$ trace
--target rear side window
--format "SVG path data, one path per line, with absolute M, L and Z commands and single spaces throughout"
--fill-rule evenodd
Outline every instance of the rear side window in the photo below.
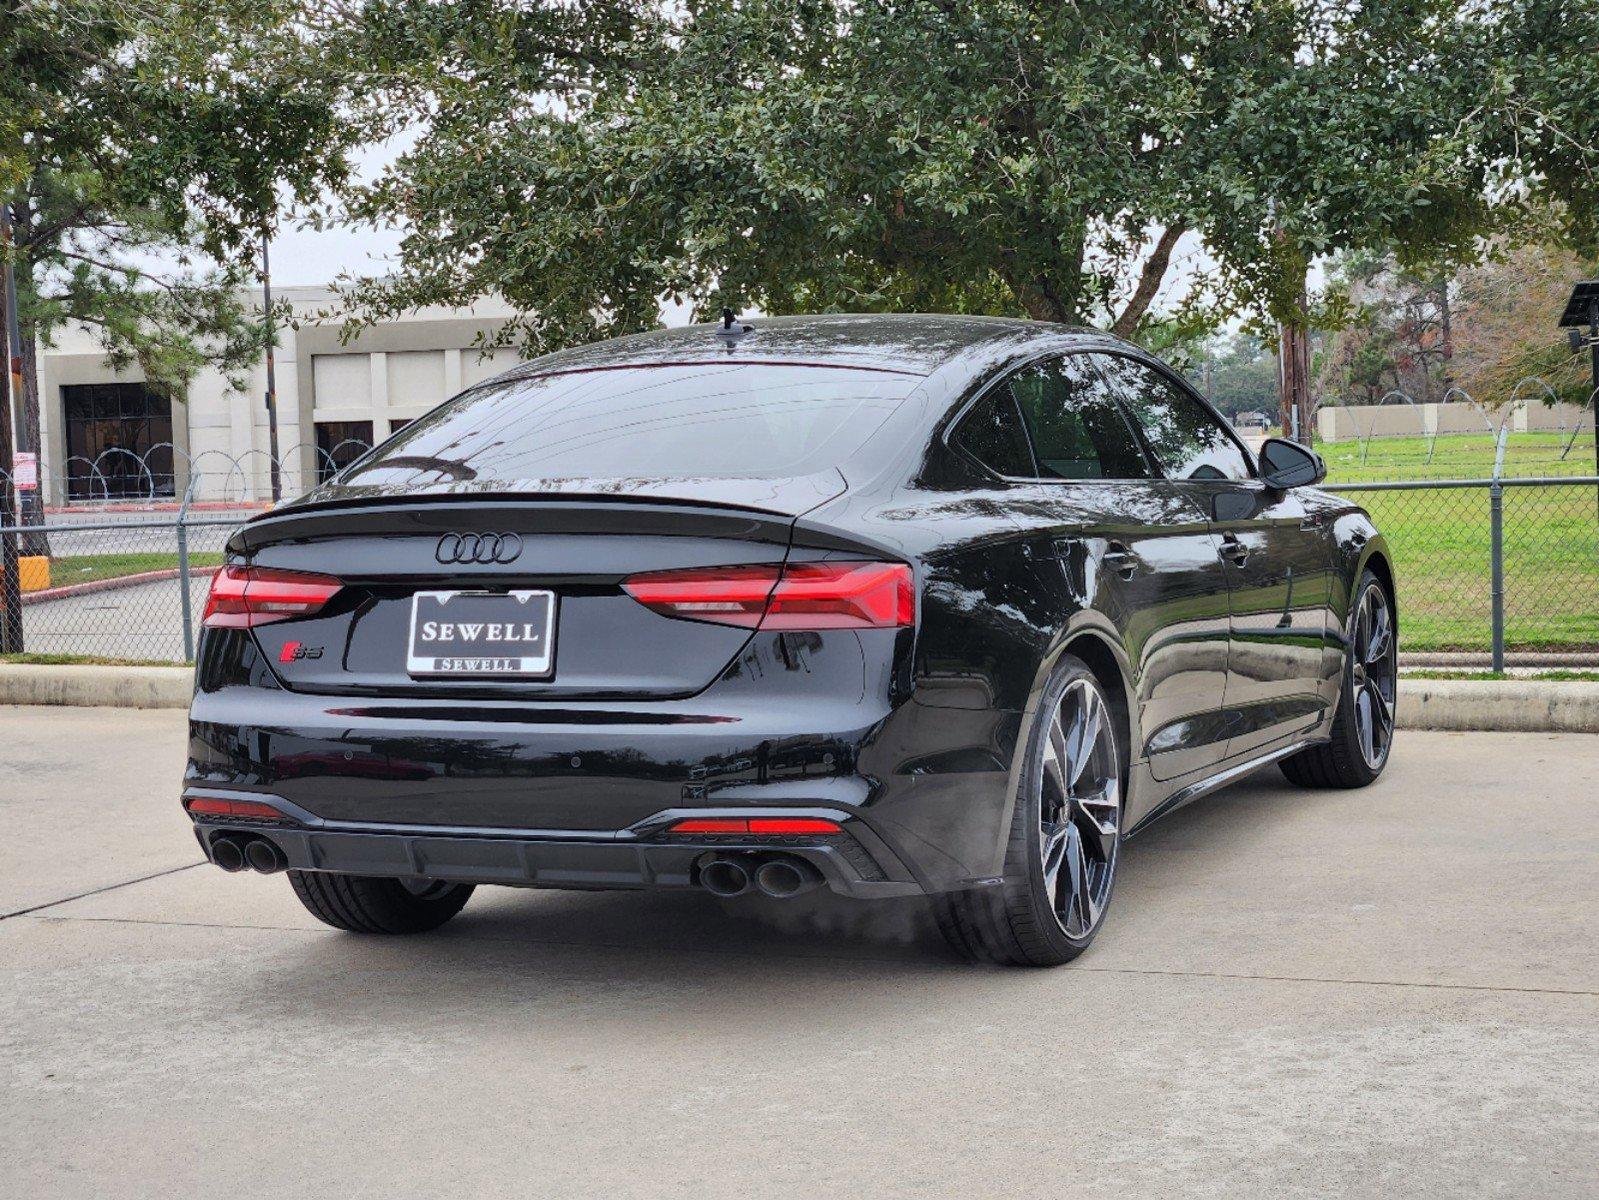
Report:
M 1135 360 L 1106 354 L 1097 359 L 1117 386 L 1168 478 L 1176 480 L 1246 480 L 1254 477 L 1250 461 L 1238 442 L 1206 406 L 1159 371 Z
M 513 381 L 463 395 L 409 425 L 344 476 L 344 482 L 418 484 L 446 480 L 500 481 L 590 477 L 709 478 L 805 475 L 836 465 L 858 448 L 921 381 L 919 376 L 889 371 L 798 365 L 712 362 L 586 370 Z
M 1048 479 L 1149 479 L 1150 467 L 1110 385 L 1085 355 L 1070 355 L 1027 366 L 1010 378 L 1009 388 L 1025 421 L 1037 462 L 1037 476 Z
M 1032 477 L 1035 472 L 1031 451 L 1021 417 L 1008 390 L 1001 386 L 993 389 L 964 416 L 951 437 L 953 444 L 993 471 L 1003 476 L 1025 478 Z

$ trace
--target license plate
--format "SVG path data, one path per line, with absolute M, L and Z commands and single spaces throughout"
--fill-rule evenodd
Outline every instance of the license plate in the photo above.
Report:
M 407 662 L 408 672 L 414 676 L 544 677 L 553 671 L 555 595 L 547 590 L 521 590 L 504 593 L 449 591 L 419 592 L 413 595 Z

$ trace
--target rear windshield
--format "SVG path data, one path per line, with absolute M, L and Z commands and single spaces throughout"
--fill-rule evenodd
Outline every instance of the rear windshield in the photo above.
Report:
M 554 478 L 799 476 L 835 466 L 863 443 L 921 380 L 919 376 L 886 371 L 801 365 L 708 363 L 618 368 L 545 375 L 467 393 L 411 424 L 341 476 L 346 484 L 429 483 L 447 480 L 513 481 Z

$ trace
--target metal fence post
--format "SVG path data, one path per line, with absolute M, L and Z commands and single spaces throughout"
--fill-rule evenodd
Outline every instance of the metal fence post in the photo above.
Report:
M 1504 671 L 1505 639 L 1504 616 L 1503 539 L 1503 487 L 1496 477 L 1489 488 L 1490 510 L 1490 545 L 1492 628 L 1492 669 L 1495 673 Z
M 190 489 L 186 489 L 179 511 L 176 532 L 177 540 L 178 572 L 183 640 L 186 662 L 194 662 L 195 654 L 189 574 L 189 564 L 186 516 Z

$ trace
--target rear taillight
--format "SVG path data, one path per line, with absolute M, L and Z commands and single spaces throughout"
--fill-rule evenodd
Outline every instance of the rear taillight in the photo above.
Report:
M 821 818 L 757 818 L 690 818 L 676 822 L 665 831 L 671 834 L 726 835 L 747 834 L 772 835 L 836 834 L 842 831 L 838 821 Z
M 231 800 L 216 798 L 202 797 L 189 799 L 184 802 L 185 810 L 192 816 L 224 818 L 229 817 L 252 820 L 275 821 L 283 822 L 291 819 L 274 807 L 265 803 L 245 800 Z
M 247 628 L 287 619 L 312 615 L 321 610 L 342 588 L 342 582 L 329 576 L 275 569 L 229 566 L 219 570 L 213 578 L 203 617 L 203 625 L 214 628 Z
M 912 572 L 908 564 L 849 562 L 807 563 L 696 569 L 640 574 L 626 579 L 622 586 L 636 601 L 665 616 L 771 630 L 808 630 L 906 627 L 914 624 L 915 606 Z

